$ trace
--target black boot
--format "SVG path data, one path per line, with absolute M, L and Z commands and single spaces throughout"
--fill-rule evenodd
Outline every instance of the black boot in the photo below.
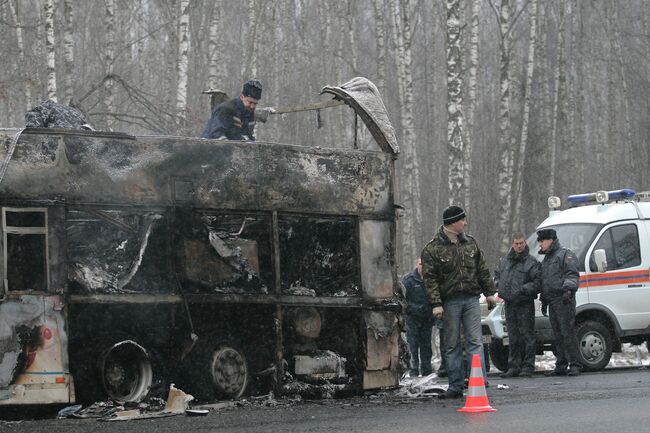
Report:
M 512 368 L 510 368 L 505 372 L 500 374 L 500 377 L 503 378 L 507 378 L 516 377 L 520 375 L 520 371 L 516 369 Z

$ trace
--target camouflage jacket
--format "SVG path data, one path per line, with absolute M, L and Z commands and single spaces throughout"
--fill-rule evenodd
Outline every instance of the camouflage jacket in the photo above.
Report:
M 435 306 L 440 306 L 445 299 L 455 294 L 478 294 L 482 293 L 488 296 L 495 294 L 494 283 L 482 252 L 473 237 L 460 233 L 457 244 L 452 243 L 444 232 L 442 225 L 434 237 L 425 247 L 421 253 L 423 278 L 428 301 Z

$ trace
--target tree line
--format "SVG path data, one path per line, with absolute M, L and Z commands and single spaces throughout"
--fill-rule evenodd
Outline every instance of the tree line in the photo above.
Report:
M 0 34 L 3 38 L 0 83 L 0 127 L 22 127 L 24 111 L 46 99 L 79 106 L 97 128 L 140 134 L 199 136 L 210 114 L 210 97 L 202 92 L 212 87 L 236 96 L 245 80 L 255 77 L 264 83 L 262 106 L 292 106 L 317 101 L 322 86 L 341 84 L 356 76 L 366 76 L 378 86 L 394 125 L 402 151 L 397 162 L 398 201 L 406 209 L 398 224 L 398 262 L 401 273 L 408 271 L 441 222 L 442 209 L 451 203 L 467 207 L 470 233 L 479 239 L 491 264 L 507 249 L 509 236 L 515 231 L 530 232 L 547 215 L 546 197 L 627 187 L 649 191 L 648 168 L 650 161 L 650 0 L 331 0 L 249 0 L 238 2 L 211 0 L 1 0 L 0 5 Z M 316 146 L 351 147 L 355 136 L 354 113 L 345 106 L 326 110 L 278 116 L 257 128 L 258 140 Z M 356 132 L 360 147 L 369 147 L 372 137 L 361 125 Z

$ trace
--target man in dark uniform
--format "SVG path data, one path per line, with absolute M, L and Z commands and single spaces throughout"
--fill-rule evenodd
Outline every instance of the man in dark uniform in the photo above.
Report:
M 549 310 L 549 317 L 553 331 L 556 354 L 556 365 L 552 372 L 546 374 L 551 375 L 561 375 L 578 376 L 581 372 L 581 365 L 575 325 L 576 301 L 576 292 L 579 286 L 579 273 L 578 260 L 575 254 L 570 250 L 561 246 L 555 230 L 550 229 L 542 229 L 537 232 L 537 239 L 540 248 L 539 253 L 545 255 L 542 264 L 542 278 L 541 289 L 542 311 Z
M 432 312 L 432 306 L 428 303 L 421 274 L 422 270 L 422 264 L 421 259 L 418 259 L 416 268 L 402 278 L 402 283 L 406 291 L 406 299 L 407 303 L 406 314 L 406 327 L 407 339 L 411 355 L 410 376 L 417 377 L 419 373 L 423 376 L 431 375 L 432 371 L 431 361 L 432 355 L 432 328 L 435 322 Z M 444 371 L 444 353 L 440 369 Z
M 495 287 L 483 254 L 474 238 L 464 233 L 467 224 L 465 211 L 457 206 L 450 206 L 443 211 L 443 224 L 433 238 L 424 248 L 421 255 L 422 263 L 422 273 L 428 300 L 433 307 L 432 314 L 439 320 L 444 320 L 444 346 L 449 384 L 449 388 L 444 394 L 439 394 L 439 398 L 446 399 L 462 398 L 463 394 L 464 380 L 463 353 L 461 345 L 461 329 L 465 336 L 468 355 L 479 354 L 482 360 L 483 373 L 485 378 L 485 366 L 483 350 L 479 296 L 484 293 L 489 310 L 497 304 L 494 297 Z
M 495 273 L 495 279 L 496 287 L 500 297 L 505 301 L 505 311 L 509 340 L 508 370 L 500 375 L 506 378 L 519 376 L 530 377 L 534 373 L 535 353 L 535 337 L 534 333 L 535 315 L 534 300 L 540 291 L 541 275 L 541 265 L 535 258 L 531 256 L 523 233 L 516 233 L 513 237 L 511 248 L 507 254 L 501 258 Z
M 262 84 L 257 80 L 249 80 L 243 86 L 242 92 L 239 97 L 222 103 L 216 106 L 213 111 L 211 117 L 202 134 L 202 138 L 209 138 L 250 141 L 255 141 L 254 132 L 255 121 L 254 120 L 254 113 L 262 94 Z

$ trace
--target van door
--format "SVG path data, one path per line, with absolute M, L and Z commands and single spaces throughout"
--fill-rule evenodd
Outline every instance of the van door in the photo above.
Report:
M 589 290 L 589 303 L 602 305 L 614 313 L 623 331 L 647 329 L 650 325 L 650 256 L 649 241 L 647 229 L 641 221 L 625 221 L 608 225 L 603 228 L 592 245 L 588 255 L 589 259 L 586 268 L 586 279 L 585 284 Z M 602 273 L 598 272 L 595 265 L 594 253 L 595 249 L 604 249 L 607 257 L 607 271 Z

